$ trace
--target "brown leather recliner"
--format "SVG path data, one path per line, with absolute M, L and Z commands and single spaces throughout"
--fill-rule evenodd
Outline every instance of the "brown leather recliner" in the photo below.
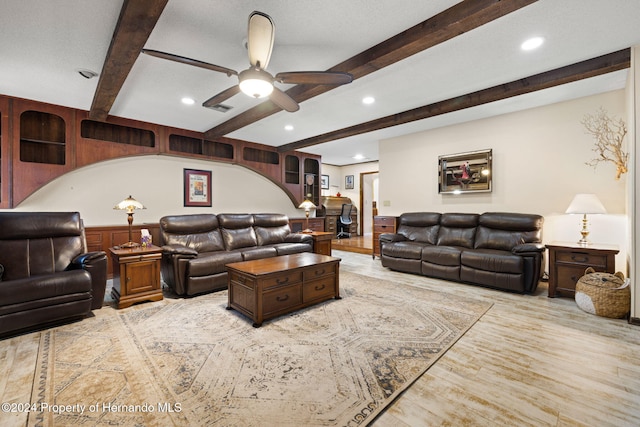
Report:
M 107 260 L 105 251 L 88 252 L 83 224 L 78 212 L 0 212 L 0 265 L 4 271 L 0 280 L 0 337 L 47 325 L 85 317 L 94 309 L 101 309 L 104 299 L 107 276 Z
M 177 295 L 193 295 L 227 288 L 227 274 L 226 265 L 230 263 L 297 253 L 313 251 L 313 238 L 307 234 L 292 233 L 287 216 L 280 214 L 246 214 L 199 214 L 166 216 L 160 219 L 160 228 L 163 252 L 161 268 L 163 280 Z

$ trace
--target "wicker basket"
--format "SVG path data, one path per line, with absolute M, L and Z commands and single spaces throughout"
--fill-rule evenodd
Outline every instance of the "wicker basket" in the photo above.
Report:
M 618 272 L 614 274 L 597 272 L 590 267 L 585 271 L 585 275 L 580 278 L 576 284 L 575 301 L 579 308 L 589 313 L 604 317 L 615 318 L 624 318 L 630 311 L 630 293 L 629 280 L 625 280 L 623 272 Z

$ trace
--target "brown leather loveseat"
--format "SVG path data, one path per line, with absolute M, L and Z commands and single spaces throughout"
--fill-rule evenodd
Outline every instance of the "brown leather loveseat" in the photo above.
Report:
M 542 242 L 542 228 L 544 219 L 541 215 L 491 212 L 481 214 L 459 213 L 405 213 L 400 216 L 397 232 L 380 234 L 381 261 L 383 266 L 400 271 L 473 284 L 514 292 L 531 293 L 535 291 L 541 274 L 545 248 Z
M 291 233 L 288 216 L 279 214 L 195 214 L 187 215 L 166 216 L 160 219 L 160 230 L 163 250 L 162 267 L 162 279 L 179 295 L 192 295 L 227 288 L 227 274 L 226 265 L 230 263 L 296 253 L 313 251 L 313 239 L 310 235 Z
M 0 278 L 0 336 L 11 334 L 46 325 L 86 317 L 92 310 L 101 308 L 103 304 L 107 277 L 107 260 L 105 252 L 87 252 L 84 229 L 79 212 L 0 212 L 0 270 L 4 270 Z

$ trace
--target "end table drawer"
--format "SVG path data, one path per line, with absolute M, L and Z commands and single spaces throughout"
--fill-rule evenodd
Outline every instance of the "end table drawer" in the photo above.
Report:
M 594 254 L 575 252 L 571 252 L 559 251 L 556 255 L 556 261 L 559 262 L 577 264 L 584 264 L 590 266 L 606 266 L 607 258 L 606 256 Z
M 287 310 L 302 303 L 301 286 L 300 284 L 296 285 L 290 286 L 275 289 L 270 292 L 266 292 L 263 296 L 263 306 L 264 316 L 283 310 Z
M 335 296 L 335 276 L 329 276 L 324 278 L 304 283 L 303 290 L 303 300 L 306 302 L 321 298 L 330 298 Z
M 585 273 L 587 267 L 581 266 L 558 266 L 557 271 L 557 284 L 559 288 L 574 289 L 577 282 Z

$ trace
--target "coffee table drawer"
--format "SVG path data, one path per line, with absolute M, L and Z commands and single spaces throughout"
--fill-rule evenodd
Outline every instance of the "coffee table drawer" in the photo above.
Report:
M 304 270 L 304 282 L 317 279 L 327 275 L 335 274 L 335 265 L 325 265 L 321 264 L 308 269 Z
M 330 298 L 335 296 L 335 275 L 331 275 L 314 281 L 305 282 L 303 286 L 303 300 L 305 303 L 314 300 L 324 298 Z
M 277 288 L 269 292 L 265 292 L 263 295 L 263 312 L 264 316 L 268 316 L 269 314 L 285 310 L 289 310 L 301 304 L 302 302 L 302 291 L 301 293 L 302 286 L 299 284 Z
M 287 286 L 297 284 L 302 281 L 302 272 L 297 271 L 295 272 L 290 272 L 286 274 L 280 274 L 274 277 L 267 278 L 261 279 L 262 290 L 267 290 L 276 287 Z

